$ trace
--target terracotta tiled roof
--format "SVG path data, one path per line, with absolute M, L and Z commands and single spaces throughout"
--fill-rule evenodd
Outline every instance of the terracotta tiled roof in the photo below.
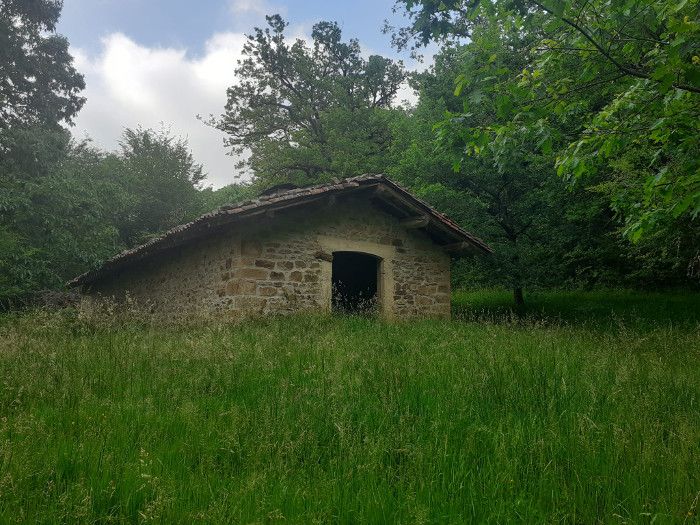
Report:
M 214 227 L 233 222 L 234 220 L 269 210 L 313 202 L 317 196 L 322 197 L 364 187 L 383 186 L 389 195 L 394 195 L 400 200 L 417 209 L 430 218 L 430 222 L 440 227 L 443 233 L 449 237 L 451 246 L 457 246 L 461 243 L 472 250 L 488 253 L 492 251 L 485 242 L 464 230 L 452 220 L 383 175 L 362 175 L 313 186 L 290 189 L 270 194 L 264 194 L 254 199 L 223 206 L 188 223 L 175 227 L 139 246 L 122 252 L 104 262 L 101 267 L 87 272 L 68 282 L 68 286 L 77 286 L 94 282 L 125 266 L 166 249 L 177 246 L 204 235 Z

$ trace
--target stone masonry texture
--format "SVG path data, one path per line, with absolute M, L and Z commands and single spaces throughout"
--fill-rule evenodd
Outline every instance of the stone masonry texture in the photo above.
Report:
M 146 306 L 152 314 L 170 319 L 212 317 L 231 319 L 272 314 L 284 314 L 302 311 L 329 311 L 332 261 L 333 250 L 361 251 L 381 257 L 380 298 L 382 316 L 389 318 L 430 317 L 450 317 L 450 257 L 421 230 L 403 228 L 395 217 L 379 209 L 366 199 L 350 196 L 328 205 L 316 203 L 240 221 L 187 244 L 139 261 L 85 288 L 86 306 L 105 298 L 124 301 L 127 296 L 136 304 Z

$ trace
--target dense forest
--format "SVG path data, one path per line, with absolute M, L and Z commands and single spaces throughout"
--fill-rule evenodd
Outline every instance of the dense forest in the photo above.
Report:
M 482 237 L 494 248 L 495 256 L 457 261 L 454 277 L 460 287 L 506 287 L 520 303 L 524 289 L 614 287 L 640 289 L 700 287 L 700 8 L 698 0 L 569 0 L 561 3 L 520 0 L 399 0 L 394 9 L 406 15 L 407 26 L 383 28 L 397 50 L 419 55 L 427 44 L 440 47 L 431 66 L 421 73 L 409 72 L 401 62 L 377 55 L 363 56 L 358 40 L 344 38 L 337 22 L 317 22 L 308 40 L 290 40 L 282 16 L 268 16 L 266 27 L 252 29 L 235 70 L 238 82 L 229 88 L 223 112 L 202 122 L 222 130 L 227 136 L 225 146 L 245 160 L 231 166 L 231 174 L 252 173 L 252 179 L 215 190 L 206 185 L 206 170 L 192 155 L 186 141 L 164 129 L 125 128 L 118 151 L 106 151 L 71 137 L 70 125 L 83 104 L 84 77 L 74 67 L 67 40 L 55 31 L 62 7 L 58 0 L 0 0 L 0 306 L 11 307 L 31 302 L 44 290 L 61 290 L 66 281 L 116 253 L 223 204 L 253 196 L 266 187 L 283 182 L 309 184 L 365 173 L 384 173 Z M 406 82 L 419 94 L 416 105 L 402 104 L 396 95 Z

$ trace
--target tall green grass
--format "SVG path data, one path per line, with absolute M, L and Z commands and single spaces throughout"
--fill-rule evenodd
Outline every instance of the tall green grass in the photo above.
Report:
M 390 324 L 359 318 L 303 317 L 257 321 L 239 325 L 162 328 L 133 324 L 103 328 L 84 325 L 68 316 L 38 312 L 0 319 L 0 522 L 83 523 L 137 522 L 302 523 L 480 523 L 537 522 L 694 523 L 700 490 L 700 336 L 697 323 L 646 323 L 643 330 L 619 320 L 615 325 L 534 320 L 467 322 L 430 321 Z
M 598 330 L 602 328 L 608 329 L 622 323 L 637 330 L 671 325 L 692 328 L 700 324 L 700 293 L 688 293 L 638 292 L 626 290 L 599 290 L 587 292 L 573 291 L 536 291 L 525 295 L 525 311 L 515 313 L 512 292 L 503 290 L 484 289 L 480 290 L 459 290 L 454 293 L 453 300 L 454 317 L 458 319 L 476 321 L 486 320 L 497 321 L 519 317 L 531 322 L 562 323 Z

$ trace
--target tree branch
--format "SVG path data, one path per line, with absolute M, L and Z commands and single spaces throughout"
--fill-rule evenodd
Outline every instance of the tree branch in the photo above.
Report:
M 557 14 L 552 10 L 540 2 L 533 1 L 534 4 L 547 13 L 558 18 L 578 32 L 590 43 L 595 47 L 597 51 L 601 54 L 619 70 L 627 75 L 642 79 L 651 80 L 650 75 L 641 71 L 627 67 L 615 58 L 605 49 L 582 27 L 577 23 L 563 16 Z M 700 93 L 700 88 L 682 83 L 673 83 L 672 86 L 679 89 L 696 93 Z

